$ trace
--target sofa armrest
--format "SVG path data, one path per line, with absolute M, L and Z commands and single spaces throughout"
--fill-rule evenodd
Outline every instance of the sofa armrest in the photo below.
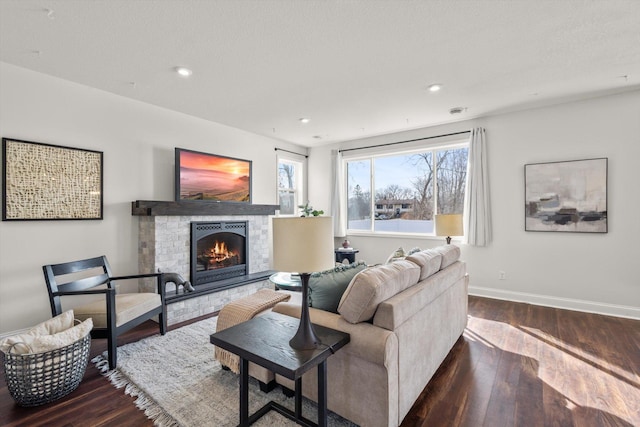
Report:
M 346 321 L 338 314 L 309 307 L 309 312 L 312 323 L 351 334 L 350 341 L 341 351 L 382 366 L 388 367 L 390 363 L 397 364 L 398 356 L 398 341 L 395 333 L 373 325 L 369 323 L 361 323 L 353 324 Z M 301 307 L 297 303 L 281 302 L 274 307 L 272 311 L 298 318 L 300 317 Z

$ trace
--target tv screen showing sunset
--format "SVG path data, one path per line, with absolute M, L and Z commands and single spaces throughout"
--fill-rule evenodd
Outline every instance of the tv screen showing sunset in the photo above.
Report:
M 176 158 L 179 162 L 179 195 L 181 200 L 199 200 L 245 202 L 250 202 L 250 183 L 251 161 L 230 158 L 208 154 L 179 150 Z

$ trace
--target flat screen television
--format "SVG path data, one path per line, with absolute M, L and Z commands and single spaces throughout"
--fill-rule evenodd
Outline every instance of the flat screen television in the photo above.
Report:
M 202 200 L 226 202 L 251 203 L 251 175 L 252 161 L 178 148 L 175 148 L 175 200 Z

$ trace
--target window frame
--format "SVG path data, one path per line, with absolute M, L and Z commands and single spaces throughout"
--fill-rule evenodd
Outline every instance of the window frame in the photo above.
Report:
M 436 144 L 419 145 L 400 150 L 396 149 L 367 149 L 367 152 L 363 154 L 348 154 L 343 155 L 341 166 L 343 170 L 345 178 L 345 199 L 342 201 L 346 207 L 344 211 L 347 234 L 351 235 L 381 237 L 401 237 L 433 239 L 438 237 L 435 232 L 435 223 L 433 233 L 427 233 L 376 231 L 375 226 L 374 212 L 376 211 L 375 188 L 375 171 L 374 162 L 375 158 L 389 157 L 428 152 L 432 152 L 434 156 L 434 162 L 435 166 L 433 175 L 434 179 L 433 190 L 434 195 L 437 195 L 437 152 L 452 149 L 456 149 L 465 148 L 469 150 L 470 144 L 469 139 L 458 139 L 444 143 Z M 370 181 L 371 193 L 370 210 L 371 214 L 370 227 L 368 230 L 356 229 L 350 229 L 348 218 L 349 192 L 348 188 L 349 182 L 347 163 L 361 160 L 370 160 Z M 434 197 L 434 213 L 438 210 L 437 201 L 438 197 Z M 465 192 L 468 181 L 468 176 L 465 185 Z M 381 205 L 386 206 L 386 202 Z
M 294 204 L 294 212 L 291 214 L 287 214 L 279 212 L 280 216 L 298 216 L 298 206 L 304 204 L 306 200 L 307 188 L 307 158 L 301 159 L 299 155 L 290 155 L 278 153 L 276 157 L 276 193 L 277 203 L 280 209 L 281 204 L 280 197 L 281 189 L 279 185 L 280 181 L 280 167 L 281 163 L 293 164 L 296 168 L 294 183 L 295 183 L 293 192 L 295 201 Z M 295 196 L 297 191 L 297 198 Z

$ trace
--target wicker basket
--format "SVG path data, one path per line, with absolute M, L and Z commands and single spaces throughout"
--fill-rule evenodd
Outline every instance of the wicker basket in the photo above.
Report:
M 4 362 L 5 378 L 10 394 L 18 405 L 27 407 L 40 405 L 54 401 L 74 391 L 79 385 L 84 375 L 88 361 L 91 341 L 89 333 L 85 337 L 65 347 L 46 352 L 33 354 L 20 354 L 4 353 Z

